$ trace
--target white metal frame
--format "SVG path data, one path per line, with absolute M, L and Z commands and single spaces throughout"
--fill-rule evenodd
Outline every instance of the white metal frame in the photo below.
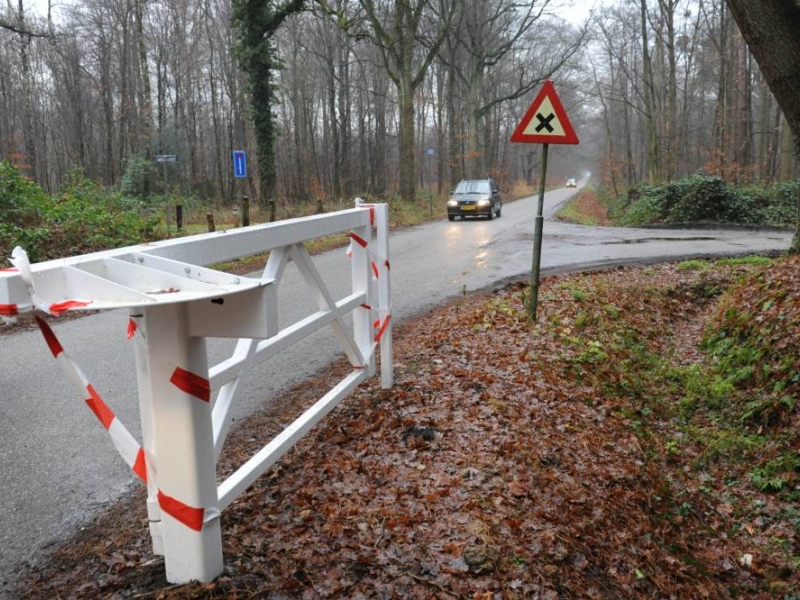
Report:
M 335 213 L 165 241 L 30 265 L 22 251 L 14 250 L 15 269 L 0 271 L 0 316 L 7 319 L 28 311 L 40 310 L 54 315 L 66 310 L 90 310 L 130 307 L 129 333 L 134 337 L 143 439 L 140 449 L 66 354 L 45 322 L 38 319 L 51 350 L 83 394 L 112 437 L 121 454 L 148 485 L 148 517 L 154 552 L 164 555 L 168 582 L 210 581 L 223 571 L 220 513 L 357 386 L 376 372 L 376 349 L 380 347 L 382 387 L 389 388 L 393 384 L 388 209 L 384 204 L 365 204 L 356 199 L 356 208 Z M 215 467 L 231 425 L 231 410 L 240 394 L 242 380 L 248 370 L 325 326 L 331 328 L 354 369 L 348 375 L 218 486 Z M 304 245 L 308 240 L 349 231 L 353 290 L 338 300 L 331 295 Z M 284 328 L 278 326 L 277 291 L 289 260 L 297 266 L 319 310 Z M 260 278 L 236 276 L 204 267 L 210 264 L 268 251 L 270 256 Z M 231 357 L 208 368 L 205 341 L 207 337 L 239 338 Z M 352 328 L 344 319 L 352 314 Z M 137 461 L 142 455 L 146 472 Z

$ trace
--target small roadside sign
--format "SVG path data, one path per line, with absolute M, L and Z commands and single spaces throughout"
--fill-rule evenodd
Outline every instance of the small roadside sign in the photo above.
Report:
M 233 150 L 233 164 L 234 176 L 237 178 L 243 178 L 247 177 L 246 156 L 245 151 L 239 150 Z
M 159 163 L 168 163 L 177 162 L 177 155 L 173 154 L 167 154 L 163 155 L 156 155 L 155 160 Z
M 570 122 L 551 80 L 547 80 L 510 138 L 511 142 L 554 144 L 578 144 L 579 140 Z

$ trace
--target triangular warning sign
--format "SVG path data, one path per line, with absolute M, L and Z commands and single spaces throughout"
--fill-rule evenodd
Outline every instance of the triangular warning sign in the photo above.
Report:
M 579 140 L 560 101 L 552 81 L 547 80 L 520 122 L 510 139 L 512 142 L 554 144 L 578 144 Z

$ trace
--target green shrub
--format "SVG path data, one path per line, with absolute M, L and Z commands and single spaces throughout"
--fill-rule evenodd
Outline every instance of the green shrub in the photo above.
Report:
M 52 231 L 57 232 L 47 254 L 59 256 L 81 254 L 99 250 L 132 245 L 155 238 L 157 221 L 154 217 L 146 218 L 141 217 L 138 210 L 130 210 L 136 204 L 116 193 L 101 188 L 78 172 L 71 174 L 63 192 L 55 197 L 47 216 Z
M 657 202 L 651 196 L 646 196 L 638 199 L 631 203 L 627 208 L 622 211 L 622 215 L 619 219 L 621 225 L 626 226 L 636 226 L 645 224 L 662 222 L 663 218 L 661 217 Z
M 742 190 L 751 197 L 751 207 L 757 215 L 758 222 L 768 225 L 779 226 L 796 226 L 798 217 L 798 191 L 800 183 L 795 182 L 780 183 L 767 187 L 754 187 Z
M 621 214 L 619 220 L 622 225 L 633 226 L 655 223 L 722 223 L 752 225 L 794 225 L 797 220 L 797 182 L 780 184 L 765 188 L 747 188 L 737 189 L 727 186 L 721 178 L 698 175 L 660 185 L 641 185 L 631 197 L 636 198 L 626 207 L 617 207 L 617 214 Z
M 40 212 L 42 208 L 48 202 L 48 196 L 37 184 L 27 179 L 15 168 L 6 161 L 1 161 L 0 166 L 0 221 L 4 224 L 12 223 L 20 227 L 37 223 L 40 218 Z
M 152 161 L 142 157 L 137 156 L 130 158 L 127 164 L 126 170 L 122 177 L 120 185 L 123 196 L 136 199 L 143 200 L 149 199 L 155 188 L 156 170 L 155 166 Z
M 119 194 L 102 189 L 77 171 L 70 174 L 62 192 L 52 199 L 35 184 L 24 180 L 15 169 L 0 164 L 0 194 L 10 193 L 15 201 L 2 201 L 3 219 L 0 225 L 0 251 L 6 262 L 15 246 L 23 246 L 33 262 L 136 244 L 159 238 L 157 218 L 142 217 L 137 207 Z

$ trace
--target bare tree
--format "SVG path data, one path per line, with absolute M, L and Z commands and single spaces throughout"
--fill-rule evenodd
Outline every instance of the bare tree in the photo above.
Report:
M 550 22 L 532 34 L 533 27 L 545 12 L 550 0 L 535 0 L 528 2 L 505 0 L 486 2 L 473 0 L 460 4 L 456 37 L 462 52 L 449 54 L 464 91 L 468 119 L 466 136 L 467 176 L 475 178 L 494 172 L 494 160 L 485 150 L 492 140 L 480 140 L 480 126 L 493 109 L 499 105 L 525 96 L 559 71 L 583 44 L 583 34 L 571 35 L 571 30 L 566 30 L 566 35 L 559 35 L 558 25 Z M 500 66 L 513 54 L 525 56 L 535 60 L 516 60 L 511 62 L 518 71 L 510 77 L 499 77 L 503 72 Z M 494 127 L 486 127 L 486 131 L 495 131 Z M 540 43 L 546 37 L 547 43 Z
M 785 99 L 779 107 L 745 48 L 724 0 L 645 0 L 611 3 L 596 14 L 591 65 L 579 51 L 581 31 L 553 17 L 559 7 L 550 0 L 316 0 L 306 4 L 326 10 L 307 11 L 287 23 L 281 9 L 303 4 L 278 0 L 77 0 L 52 20 L 35 16 L 27 0 L 20 20 L 20 0 L 7 0 L 0 8 L 0 154 L 50 190 L 56 190 L 75 166 L 109 185 L 120 185 L 137 162 L 153 171 L 153 154 L 178 154 L 179 162 L 157 172 L 151 183 L 156 191 L 166 183 L 220 206 L 241 189 L 264 201 L 278 197 L 289 212 L 293 203 L 323 198 L 341 203 L 354 194 L 385 195 L 399 189 L 407 200 L 421 182 L 424 163 L 426 185 L 434 179 L 438 190 L 463 175 L 491 174 L 508 183 L 533 175 L 537 150 L 506 141 L 527 106 L 527 92 L 552 74 L 583 144 L 574 152 L 551 155 L 550 173 L 571 171 L 596 139 L 604 151 L 603 169 L 621 196 L 649 176 L 668 179 L 703 171 L 740 179 L 797 177 L 798 159 L 789 152 L 791 123 Z M 252 157 L 247 181 L 235 180 L 230 171 L 230 150 L 247 149 Z M 268 78 L 241 69 L 233 50 L 252 67 L 270 66 Z M 793 21 L 793 6 L 772 0 L 769 6 L 785 6 L 779 25 Z M 243 10 L 244 27 L 231 28 L 232 9 Z M 435 156 L 419 163 L 422 147 L 436 147 Z M 245 34 L 255 36 L 248 53 L 240 45 Z M 263 143 L 265 118 L 271 126 L 270 143 Z M 765 4 L 746 4 L 747 11 L 766 11 Z M 792 51 L 789 41 L 781 46 L 780 59 Z
M 358 0 L 363 11 L 363 18 L 348 19 L 344 10 L 337 10 L 327 0 L 317 0 L 324 11 L 337 17 L 341 25 L 357 36 L 365 36 L 372 40 L 378 48 L 387 74 L 395 86 L 398 98 L 399 128 L 399 185 L 401 197 L 408 202 L 414 199 L 416 183 L 414 117 L 414 95 L 421 85 L 430 65 L 449 32 L 450 23 L 456 4 L 456 0 L 393 0 L 379 3 L 374 0 Z

